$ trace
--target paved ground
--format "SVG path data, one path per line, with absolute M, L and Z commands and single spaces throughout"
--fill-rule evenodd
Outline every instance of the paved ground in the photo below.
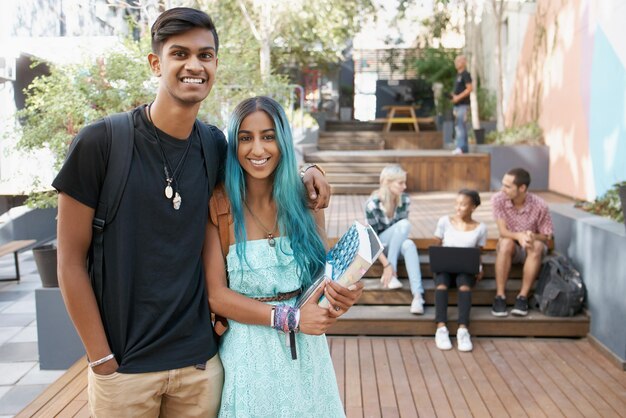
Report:
M 30 250 L 20 255 L 20 268 L 22 272 L 22 279 L 19 283 L 15 281 L 0 282 L 0 418 L 12 417 L 44 390 L 51 383 L 63 374 L 64 370 L 40 370 L 38 352 L 35 301 L 35 289 L 41 287 L 41 282 Z M 13 254 L 0 258 L 0 278 L 14 276 Z

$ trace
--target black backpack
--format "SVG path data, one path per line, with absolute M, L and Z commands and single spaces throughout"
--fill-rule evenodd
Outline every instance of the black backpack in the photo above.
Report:
M 547 316 L 573 316 L 581 311 L 585 297 L 585 286 L 579 273 L 565 256 L 558 254 L 553 254 L 544 258 L 532 300 L 533 306 Z
M 130 170 L 134 143 L 134 125 L 131 111 L 106 116 L 104 119 L 109 149 L 106 172 L 99 198 L 92 225 L 93 229 L 92 243 L 89 256 L 89 272 L 96 298 L 101 307 L 104 275 L 103 248 L 104 231 L 107 225 L 115 218 L 127 181 Z M 217 146 L 213 146 L 212 142 L 217 141 L 213 131 L 218 129 L 196 120 L 196 126 L 200 136 L 205 168 L 211 189 L 215 186 L 218 179 L 211 167 L 219 167 L 220 152 L 216 152 Z M 70 153 L 75 144 L 75 140 L 70 149 Z

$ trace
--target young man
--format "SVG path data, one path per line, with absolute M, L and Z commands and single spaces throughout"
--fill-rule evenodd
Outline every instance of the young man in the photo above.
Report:
M 454 64 L 457 71 L 452 99 L 454 106 L 453 111 L 455 118 L 455 135 L 457 147 L 452 154 L 460 154 L 468 152 L 468 136 L 466 124 L 467 118 L 467 113 L 470 103 L 470 94 L 473 88 L 471 75 L 466 69 L 466 59 L 464 55 L 460 55 L 455 58 Z
M 103 242 L 103 279 L 98 292 L 94 292 L 85 260 L 92 249 L 92 224 L 106 170 L 109 147 L 104 121 L 100 120 L 86 127 L 78 135 L 73 149 L 53 184 L 58 191 L 58 263 L 60 284 L 68 311 L 85 347 L 90 363 L 88 374 L 88 395 L 92 415 L 96 417 L 174 416 L 195 417 L 216 416 L 220 401 L 223 373 L 212 332 L 201 257 L 210 195 L 223 169 L 226 147 L 224 135 L 211 125 L 212 138 L 201 138 L 196 119 L 201 102 L 208 96 L 215 80 L 218 63 L 218 37 L 212 21 L 203 11 L 176 7 L 163 13 L 152 26 L 152 52 L 148 56 L 150 67 L 160 81 L 156 97 L 150 105 L 142 105 L 132 112 L 135 139 L 130 171 L 116 217 L 105 227 Z M 305 182 L 310 193 L 317 189 L 319 207 L 327 206 L 329 187 L 320 171 L 313 169 L 305 172 Z M 203 147 L 209 147 L 209 155 L 217 156 L 212 170 L 205 169 Z
M 500 236 L 496 252 L 496 296 L 493 303 L 492 312 L 493 316 L 507 316 L 505 288 L 512 262 L 523 264 L 522 286 L 516 299 L 514 309 L 510 312 L 514 315 L 525 316 L 528 312 L 528 294 L 540 270 L 542 258 L 547 252 L 547 245 L 553 234 L 553 226 L 550 213 L 547 204 L 539 197 L 527 191 L 531 180 L 529 173 L 521 168 L 515 168 L 507 172 L 503 178 L 501 191 L 495 194 L 491 199 L 493 214 L 497 224 Z

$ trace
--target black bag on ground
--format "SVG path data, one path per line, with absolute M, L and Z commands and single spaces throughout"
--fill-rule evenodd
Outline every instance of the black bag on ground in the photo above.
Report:
M 558 254 L 554 254 L 545 257 L 542 263 L 542 266 L 532 300 L 532 305 L 546 315 L 551 316 L 573 316 L 582 310 L 585 294 L 585 286 L 579 273 L 565 256 Z

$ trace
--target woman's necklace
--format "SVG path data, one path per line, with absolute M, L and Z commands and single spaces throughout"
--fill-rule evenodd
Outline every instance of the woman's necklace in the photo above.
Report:
M 181 177 L 184 169 L 184 161 L 186 160 L 191 144 L 193 137 L 193 131 L 195 128 L 195 124 L 189 137 L 187 140 L 187 146 L 175 169 L 172 172 L 171 166 L 162 146 L 156 127 L 152 120 L 151 113 L 152 102 L 147 107 L 147 116 L 153 127 L 153 131 L 163 159 L 163 165 L 166 183 L 166 186 L 164 190 L 165 197 L 172 200 L 172 205 L 175 210 L 179 210 L 182 203 L 182 198 L 179 193 L 179 186 L 176 179 Z M 174 190 L 173 186 L 178 190 Z M 179 174 L 179 169 L 181 169 Z
M 275 239 L 274 234 L 276 230 L 277 226 L 278 218 L 277 214 L 274 225 L 271 231 L 267 229 L 252 211 L 244 199 L 244 204 L 248 211 L 252 217 L 254 222 L 267 234 L 267 240 L 270 247 L 275 247 Z

